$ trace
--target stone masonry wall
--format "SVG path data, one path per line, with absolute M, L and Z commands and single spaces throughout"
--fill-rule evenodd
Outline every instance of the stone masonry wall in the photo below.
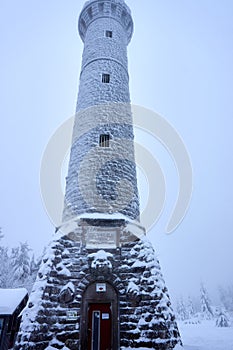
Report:
M 100 106 L 93 107 L 79 113 L 74 127 L 74 135 L 77 136 L 74 140 L 71 151 L 68 175 L 66 182 L 66 193 L 65 198 L 64 221 L 83 213 L 87 212 L 106 213 L 113 213 L 117 212 L 125 215 L 133 219 L 139 219 L 139 205 L 138 192 L 136 178 L 136 168 L 134 159 L 133 126 L 129 123 L 131 116 L 130 106 L 126 104 L 114 104 L 110 105 Z M 99 147 L 99 134 L 109 134 L 110 138 L 110 148 Z M 111 122 L 107 122 L 112 118 Z
M 133 122 L 130 104 L 129 83 L 127 53 L 127 45 L 132 36 L 133 24 L 130 11 L 123 1 L 105 0 L 103 1 L 88 1 L 85 5 L 79 19 L 79 32 L 84 42 L 84 46 L 76 114 L 66 187 L 63 221 L 68 221 L 80 214 L 87 213 L 120 213 L 131 219 L 139 220 L 139 207 L 134 150 Z M 99 147 L 100 135 L 110 135 L 109 147 Z M 110 74 L 110 83 L 102 83 L 102 74 Z M 106 37 L 106 30 L 112 31 L 112 37 Z
M 110 19 L 113 19 L 121 24 L 125 31 L 127 39 L 127 44 L 131 40 L 133 29 L 133 23 L 131 15 L 131 12 L 129 8 L 123 0 L 100 0 L 102 1 L 94 0 L 90 0 L 85 3 L 79 19 L 79 34 L 83 41 L 85 41 L 85 37 L 87 32 L 87 29 L 92 22 L 97 19 L 106 17 Z
M 118 309 L 120 320 L 120 340 L 119 349 L 131 347 L 164 350 L 172 349 L 180 340 L 179 334 L 167 291 L 162 276 L 158 261 L 150 242 L 144 239 L 129 242 L 116 249 L 94 250 L 87 249 L 77 238 L 82 236 L 82 227 L 75 232 L 76 241 L 71 240 L 72 236 L 64 236 L 53 242 L 45 255 L 26 309 L 23 314 L 21 326 L 14 350 L 44 350 L 51 347 L 56 349 L 87 350 L 81 347 L 80 319 L 84 294 L 88 286 L 96 282 L 108 282 L 115 290 L 119 299 Z M 98 256 L 102 257 L 101 264 L 107 267 L 107 271 L 98 270 Z M 74 311 L 75 318 L 68 319 L 69 311 Z M 125 235 L 123 225 L 121 231 L 124 239 Z

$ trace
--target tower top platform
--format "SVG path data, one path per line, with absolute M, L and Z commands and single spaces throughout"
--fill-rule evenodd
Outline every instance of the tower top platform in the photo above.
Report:
M 91 23 L 99 18 L 110 18 L 115 20 L 119 22 L 123 27 L 127 33 L 128 43 L 129 43 L 132 37 L 133 31 L 133 22 L 130 9 L 123 0 L 88 0 L 84 5 L 84 6 L 79 17 L 78 25 L 79 35 L 84 43 L 86 32 L 88 27 Z

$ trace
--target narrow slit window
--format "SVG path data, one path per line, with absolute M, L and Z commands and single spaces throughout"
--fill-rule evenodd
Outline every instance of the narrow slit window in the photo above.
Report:
M 112 38 L 112 31 L 108 30 L 105 31 L 105 36 L 109 38 Z
M 99 146 L 102 147 L 109 147 L 110 145 L 110 135 L 106 134 L 102 134 L 101 136 L 100 134 L 99 142 Z
M 110 74 L 104 74 L 106 73 L 102 74 L 102 83 L 110 83 Z

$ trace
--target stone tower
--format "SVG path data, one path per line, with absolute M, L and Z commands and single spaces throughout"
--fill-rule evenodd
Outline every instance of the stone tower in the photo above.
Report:
M 152 244 L 145 237 L 145 229 L 140 225 L 138 193 L 133 138 L 133 123 L 130 105 L 129 82 L 127 59 L 127 46 L 131 39 L 133 31 L 133 23 L 130 11 L 123 0 L 89 0 L 85 4 L 79 18 L 78 31 L 84 43 L 76 117 L 74 127 L 68 174 L 66 181 L 66 190 L 62 226 L 57 239 L 52 242 L 44 257 L 23 318 L 15 349 L 40 350 L 48 349 L 93 350 L 110 350 L 142 348 L 165 350 L 172 349 L 181 342 L 168 294 Z
M 135 163 L 134 159 L 133 126 L 130 103 L 128 65 L 127 58 L 127 46 L 132 37 L 133 23 L 130 11 L 124 1 L 91 1 L 86 3 L 80 15 L 78 27 L 80 36 L 84 43 L 84 47 L 80 77 L 80 81 L 75 123 L 74 128 L 69 170 L 67 179 L 64 218 L 64 222 L 84 213 L 120 213 L 133 220 L 139 218 L 139 207 Z

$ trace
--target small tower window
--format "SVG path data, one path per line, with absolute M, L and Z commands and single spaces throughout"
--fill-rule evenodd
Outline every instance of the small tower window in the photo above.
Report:
M 109 38 L 112 38 L 112 31 L 108 30 L 105 31 L 105 36 Z
M 110 81 L 110 74 L 104 74 L 106 73 L 102 74 L 102 83 L 109 83 Z
M 102 147 L 109 147 L 110 145 L 110 135 L 106 134 L 102 134 L 101 136 L 100 134 L 99 142 L 99 146 Z

